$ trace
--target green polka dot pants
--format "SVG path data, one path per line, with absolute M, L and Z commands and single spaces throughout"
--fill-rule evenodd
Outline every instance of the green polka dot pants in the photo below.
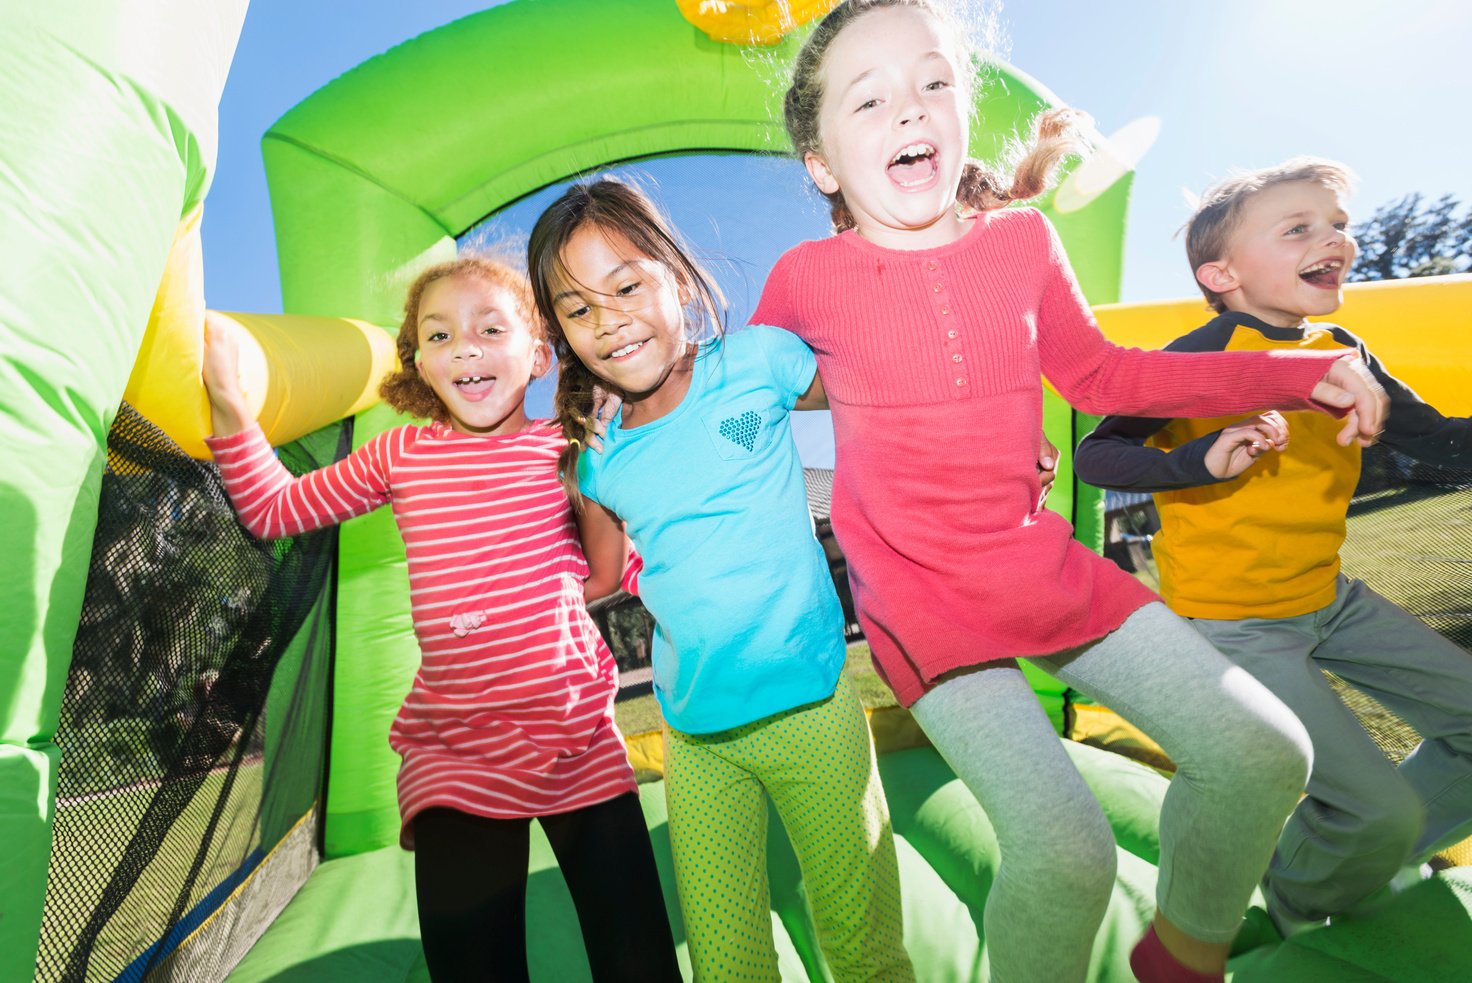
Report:
M 796 853 L 823 953 L 835 981 L 912 981 L 913 973 L 902 943 L 902 921 L 897 863 L 888 812 L 862 707 L 846 677 L 841 677 L 834 697 L 727 731 L 695 736 L 665 728 L 666 792 L 677 885 L 695 978 L 700 983 L 779 980 L 766 869 L 767 795 L 771 798 Z

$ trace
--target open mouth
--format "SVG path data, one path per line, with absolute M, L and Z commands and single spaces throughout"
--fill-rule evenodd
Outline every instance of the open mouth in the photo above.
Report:
M 453 385 L 464 395 L 477 395 L 485 393 L 493 387 L 496 378 L 478 375 L 469 375 L 453 379 Z
M 916 142 L 903 147 L 896 153 L 887 166 L 886 171 L 891 180 L 901 188 L 917 187 L 934 178 L 939 170 L 936 160 L 937 149 L 929 142 Z
M 1319 262 L 1299 272 L 1300 279 L 1312 286 L 1324 289 L 1337 289 L 1340 284 L 1340 276 L 1344 263 L 1336 258 Z
M 616 360 L 625 358 L 642 348 L 648 340 L 631 343 L 611 352 L 610 352 L 607 358 Z

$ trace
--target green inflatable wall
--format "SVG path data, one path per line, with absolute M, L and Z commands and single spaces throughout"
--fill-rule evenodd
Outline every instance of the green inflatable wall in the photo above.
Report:
M 0 568 L 0 836 L 7 858 L 0 866 L 0 980 L 31 978 L 49 855 L 57 757 L 53 740 L 88 568 L 107 434 L 135 358 L 177 224 L 204 197 L 215 157 L 217 105 L 244 16 L 246 1 L 137 0 L 127 3 L 93 1 L 67 4 L 9 3 L 0 42 L 0 139 L 4 161 L 0 205 L 8 225 L 0 245 L 0 402 L 0 505 L 7 556 Z

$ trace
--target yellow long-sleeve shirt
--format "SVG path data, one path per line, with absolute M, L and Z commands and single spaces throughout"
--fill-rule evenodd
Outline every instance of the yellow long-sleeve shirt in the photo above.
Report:
M 1241 417 L 1203 420 L 1108 417 L 1079 447 L 1074 463 L 1080 478 L 1099 487 L 1154 492 L 1162 528 L 1151 543 L 1160 575 L 1162 598 L 1180 615 L 1215 619 L 1284 618 L 1316 611 L 1333 601 L 1348 506 L 1359 478 L 1361 458 L 1358 446 L 1342 447 L 1335 440 L 1343 421 L 1315 412 L 1288 412 L 1290 439 L 1286 450 L 1266 456 L 1237 478 L 1219 482 L 1204 468 L 1204 457 L 1220 430 Z M 1447 419 L 1383 369 L 1359 340 L 1342 328 L 1324 323 L 1278 329 L 1248 315 L 1229 311 L 1167 347 L 1183 351 L 1350 348 L 1357 350 L 1392 398 L 1383 442 L 1420 459 L 1458 466 L 1472 465 L 1472 424 L 1466 419 Z

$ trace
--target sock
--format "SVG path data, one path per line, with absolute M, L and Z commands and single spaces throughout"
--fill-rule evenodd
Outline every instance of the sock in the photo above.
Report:
M 1158 937 L 1152 924 L 1145 935 L 1132 951 L 1130 958 L 1130 966 L 1136 978 L 1142 983 L 1224 983 L 1223 973 L 1205 973 L 1194 970 L 1180 963 L 1165 947 Z

